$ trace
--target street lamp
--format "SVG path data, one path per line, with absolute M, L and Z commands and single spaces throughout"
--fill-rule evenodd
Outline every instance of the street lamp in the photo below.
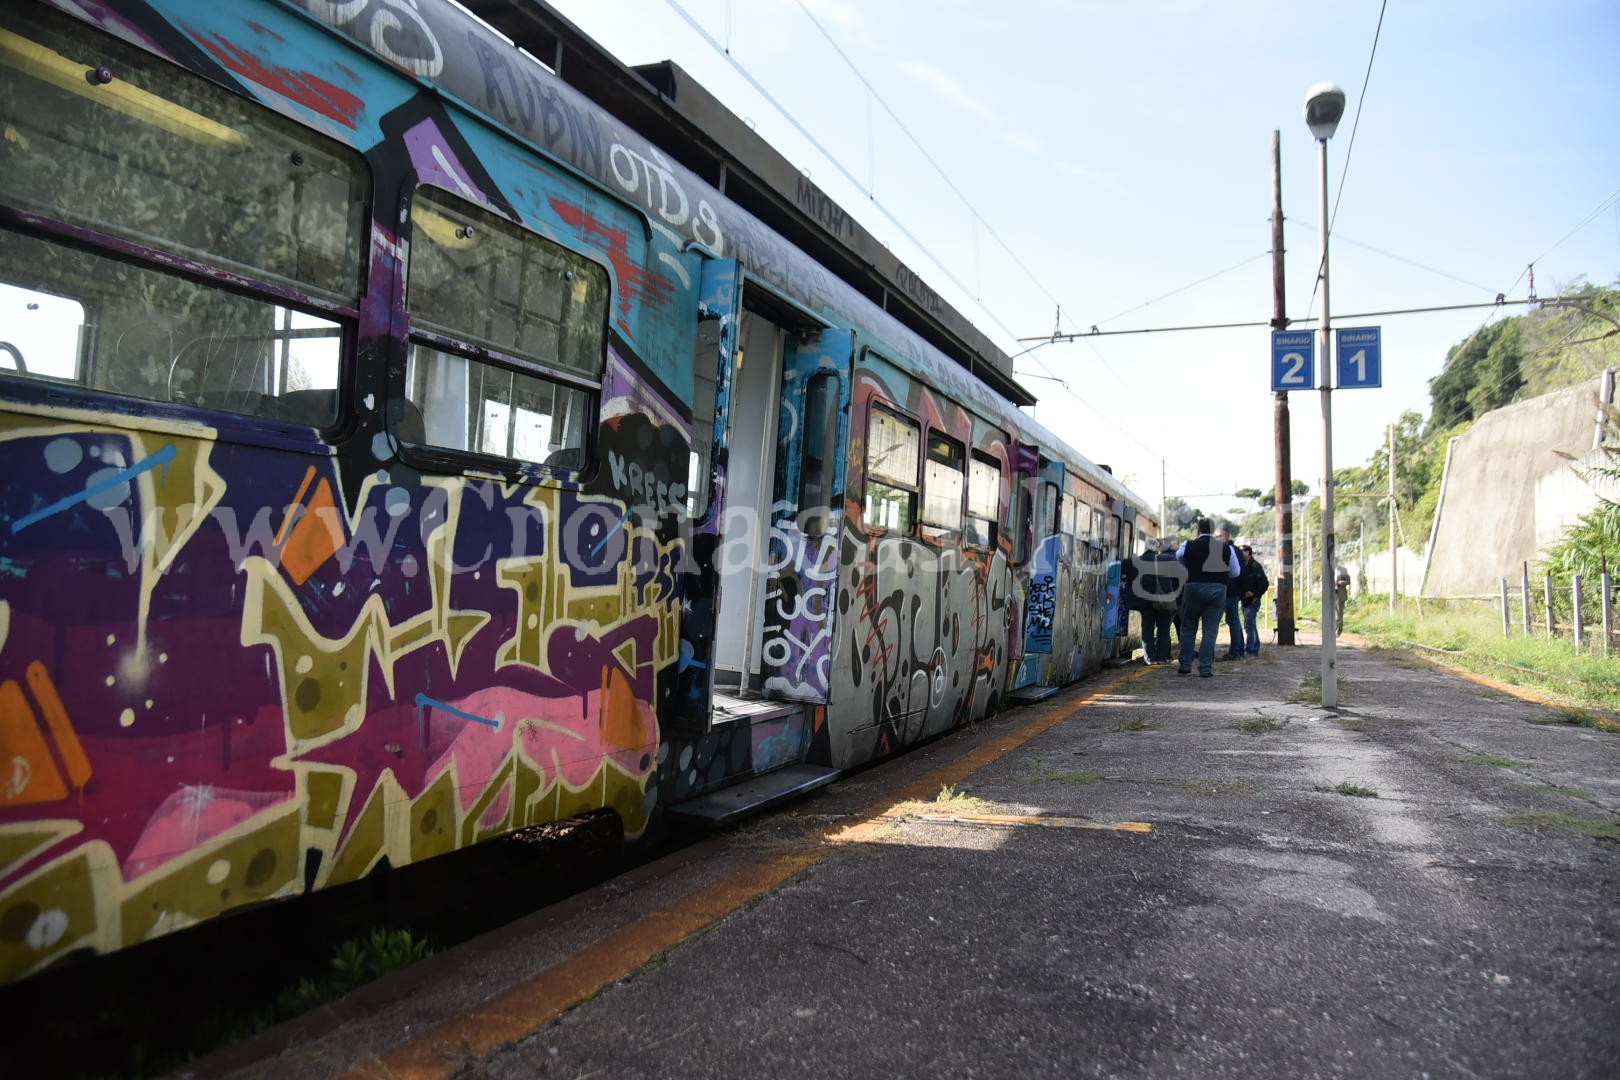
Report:
M 1318 142 L 1319 175 L 1320 247 L 1319 277 L 1322 299 L 1320 326 L 1322 366 L 1320 395 L 1323 424 L 1324 471 L 1322 498 L 1322 609 L 1321 684 L 1323 706 L 1330 708 L 1337 706 L 1336 649 L 1338 626 L 1334 586 L 1336 557 L 1333 518 L 1334 507 L 1331 410 L 1331 387 L 1334 370 L 1330 329 L 1329 284 L 1329 224 L 1327 142 L 1333 135 L 1343 115 L 1346 102 L 1345 92 L 1335 84 L 1323 82 L 1314 86 L 1308 91 L 1304 106 L 1304 116 L 1312 135 Z

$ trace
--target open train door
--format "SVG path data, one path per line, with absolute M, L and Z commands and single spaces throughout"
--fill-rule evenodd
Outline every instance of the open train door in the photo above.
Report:
M 777 467 L 769 542 L 761 657 L 764 691 L 773 698 L 826 704 L 831 670 L 844 508 L 854 335 L 848 330 L 826 329 L 794 336 L 785 352 L 778 426 Z
M 694 349 L 694 393 L 688 491 L 690 553 L 682 576 L 683 608 L 675 716 L 699 734 L 708 727 L 714 683 L 716 638 L 722 586 L 716 560 L 722 541 L 722 525 L 727 505 L 725 475 L 729 456 L 731 403 L 735 393 L 740 332 L 742 270 L 734 259 L 709 259 L 703 263 L 700 282 L 698 323 Z

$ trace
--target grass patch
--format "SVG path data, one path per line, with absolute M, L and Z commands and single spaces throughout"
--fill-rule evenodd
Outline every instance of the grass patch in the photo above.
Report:
M 1514 814 L 1501 819 L 1504 824 L 1542 829 L 1555 829 L 1580 835 L 1609 840 L 1620 840 L 1620 820 L 1587 818 L 1564 812 L 1530 811 Z
M 1191 781 L 1181 782 L 1177 786 L 1188 795 L 1199 797 L 1209 797 L 1252 794 L 1255 790 L 1252 784 L 1239 780 L 1232 781 Z
M 427 941 L 417 939 L 408 931 L 378 929 L 367 936 L 348 940 L 339 945 L 329 961 L 327 972 L 319 977 L 305 978 L 284 989 L 270 1005 L 248 1013 L 234 1012 L 206 1020 L 199 1026 L 195 1053 L 204 1053 L 211 1048 L 239 1041 L 275 1025 L 338 999 L 390 972 L 431 956 L 435 951 Z
M 1047 769 L 1035 775 L 1032 780 L 1039 783 L 1051 783 L 1073 785 L 1090 785 L 1098 783 L 1102 778 L 1097 774 L 1087 771 L 1070 771 L 1054 769 Z
M 1116 721 L 1112 726 L 1112 730 L 1119 732 L 1132 732 L 1150 730 L 1157 730 L 1160 726 L 1159 722 L 1138 717 L 1130 717 Z
M 1587 710 L 1575 708 L 1564 708 L 1537 719 L 1536 723 L 1577 726 L 1612 733 L 1620 733 L 1620 724 L 1606 717 Z
M 1380 798 L 1379 793 L 1376 789 L 1351 781 L 1347 780 L 1331 786 L 1325 785 L 1316 785 L 1314 790 L 1325 793 L 1332 793 L 1361 798 Z
M 993 813 L 996 806 L 990 801 L 979 797 L 956 791 L 952 785 L 943 785 L 932 804 L 924 804 L 970 813 Z
M 1503 756 L 1475 754 L 1459 757 L 1458 761 L 1465 764 L 1482 765 L 1511 769 L 1528 767 L 1531 763 Z
M 1321 706 L 1323 702 L 1321 673 L 1317 671 L 1306 674 L 1299 687 L 1287 700 L 1292 703 Z M 1338 703 L 1335 707 L 1342 707 L 1351 697 L 1347 681 L 1341 677 L 1336 680 L 1338 696 Z
M 1267 717 L 1260 717 L 1254 719 L 1239 721 L 1234 725 L 1237 730 L 1243 733 L 1253 735 L 1259 735 L 1271 733 L 1285 726 L 1286 721 Z

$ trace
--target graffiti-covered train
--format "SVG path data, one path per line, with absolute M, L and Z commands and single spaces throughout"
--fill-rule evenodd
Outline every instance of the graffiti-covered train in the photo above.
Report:
M 1134 530 L 1154 527 L 1139 499 L 859 292 L 455 5 L 436 0 L 29 0 L 0 7 L 0 863 L 0 981 L 19 979 L 75 955 L 120 949 L 267 899 L 298 896 L 572 815 L 611 810 L 632 839 L 700 800 L 779 773 L 806 787 L 1094 670 L 1119 647 L 1109 622 L 1109 571 Z

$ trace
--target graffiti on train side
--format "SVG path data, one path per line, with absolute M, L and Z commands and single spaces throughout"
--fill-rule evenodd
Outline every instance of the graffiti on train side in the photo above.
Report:
M 791 505 L 781 502 L 776 507 L 767 550 L 766 614 L 761 657 L 767 669 L 765 688 L 771 694 L 788 700 L 827 701 L 833 649 L 833 614 L 836 603 L 841 513 L 821 514 L 815 524 L 821 531 L 816 535 L 806 535 L 804 522 L 785 516 Z
M 952 548 L 938 549 L 908 538 L 866 539 L 849 523 L 844 526 L 831 690 L 833 700 L 859 702 L 859 707 L 837 711 L 831 722 L 840 726 L 826 735 L 834 766 L 849 767 L 989 713 L 998 705 L 1007 674 L 1007 647 L 1013 588 L 1012 574 L 1001 554 L 970 557 Z
M 1038 684 L 1060 685 L 1097 669 L 1105 652 L 1106 566 L 1091 549 L 1064 535 L 1045 537 L 1037 546 L 1032 559 L 1023 620 L 1024 654 L 1013 684 L 1019 686 Z
M 649 483 L 617 488 L 614 470 L 601 467 L 583 490 L 416 475 L 407 469 L 372 473 L 347 495 L 337 464 L 218 440 L 208 427 L 151 434 L 44 414 L 11 414 L 0 440 L 0 460 L 17 482 L 0 493 L 0 982 L 18 977 L 76 950 L 110 951 L 210 918 L 238 905 L 359 879 L 381 865 L 404 865 L 527 825 L 608 807 L 637 835 L 654 809 L 660 709 L 678 662 L 685 538 L 672 516 L 632 512 Z M 599 451 L 625 462 L 665 444 L 684 454 L 689 437 L 630 407 L 614 364 L 607 399 L 620 415 L 600 429 Z

